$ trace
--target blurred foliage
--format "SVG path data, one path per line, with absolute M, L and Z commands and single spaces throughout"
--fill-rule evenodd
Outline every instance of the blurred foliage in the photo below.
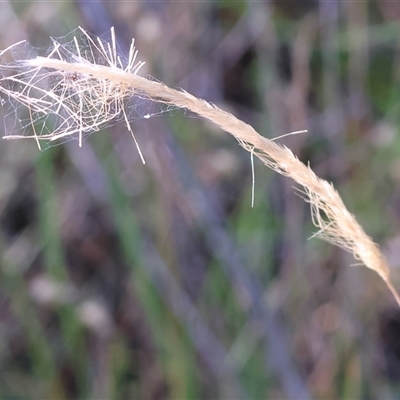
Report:
M 255 163 L 255 207 L 251 207 L 252 179 L 250 157 L 227 135 L 186 111 L 172 111 L 155 107 L 152 119 L 138 118 L 131 124 L 147 161 L 143 166 L 129 132 L 122 124 L 92 135 L 80 149 L 76 142 L 63 143 L 41 153 L 33 141 L 6 141 L 0 146 L 0 397 L 6 399 L 212 399 L 216 398 L 319 399 L 397 399 L 400 394 L 400 313 L 380 279 L 365 268 L 353 265 L 352 256 L 319 240 L 306 240 L 314 233 L 308 208 L 289 181 Z M 351 212 L 382 247 L 392 267 L 395 282 L 400 288 L 399 269 L 400 218 L 399 61 L 400 3 L 387 0 L 349 2 L 329 1 L 164 1 L 63 1 L 1 1 L 0 49 L 24 39 L 41 48 L 49 45 L 49 36 L 62 37 L 79 25 L 96 35 L 106 34 L 113 25 L 123 52 L 135 36 L 140 59 L 146 61 L 146 73 L 173 87 L 181 87 L 230 111 L 270 138 L 306 128 L 309 133 L 279 139 L 323 178 L 333 182 Z

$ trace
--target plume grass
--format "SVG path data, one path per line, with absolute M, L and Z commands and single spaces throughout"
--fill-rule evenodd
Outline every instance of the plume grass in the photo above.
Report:
M 142 64 L 135 62 L 137 53 L 132 42 L 128 62 L 125 66 L 117 53 L 113 29 L 110 43 L 103 43 L 100 39 L 92 37 L 81 29 L 91 49 L 91 53 L 81 51 L 76 37 L 74 51 L 65 52 L 62 44 L 53 41 L 54 47 L 48 56 L 29 59 L 22 62 L 27 73 L 1 78 L 1 84 L 10 80 L 18 84 L 18 90 L 5 89 L 3 84 L 0 89 L 10 97 L 24 104 L 32 113 L 44 115 L 49 112 L 61 113 L 63 117 L 62 122 L 54 133 L 42 134 L 35 130 L 33 120 L 32 125 L 34 134 L 30 136 L 6 135 L 4 139 L 11 139 L 31 137 L 35 139 L 40 147 L 40 140 L 55 140 L 78 133 L 81 146 L 83 133 L 99 129 L 102 124 L 122 115 L 133 136 L 124 107 L 124 101 L 133 96 L 145 97 L 153 101 L 186 109 L 212 122 L 228 133 L 234 136 L 242 147 L 256 156 L 267 166 L 280 174 L 291 178 L 299 185 L 306 201 L 310 203 L 312 220 L 318 231 L 315 235 L 352 253 L 354 257 L 381 277 L 400 307 L 400 297 L 392 283 L 386 259 L 372 239 L 368 236 L 352 214 L 346 208 L 339 194 L 330 183 L 316 176 L 312 169 L 301 162 L 288 148 L 262 136 L 251 126 L 216 106 L 185 91 L 173 89 L 160 82 L 148 79 L 137 75 Z M 100 53 L 102 62 L 97 62 L 93 52 Z M 49 80 L 50 76 L 58 79 Z M 42 84 L 46 80 L 46 87 Z

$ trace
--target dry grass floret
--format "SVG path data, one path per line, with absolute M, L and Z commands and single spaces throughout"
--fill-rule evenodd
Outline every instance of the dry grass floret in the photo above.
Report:
M 26 106 L 30 113 L 33 135 L 29 136 L 37 141 L 40 147 L 39 140 L 54 140 L 77 134 L 81 146 L 83 133 L 97 130 L 106 123 L 122 116 L 133 136 L 124 107 L 124 102 L 134 94 L 146 97 L 154 101 L 187 109 L 213 122 L 236 138 L 241 146 L 259 158 L 266 165 L 277 172 L 292 179 L 302 186 L 306 200 L 310 203 L 313 223 L 319 230 L 315 235 L 351 252 L 355 258 L 380 275 L 400 306 L 400 297 L 391 282 L 387 262 L 378 247 L 364 231 L 355 218 L 345 207 L 339 195 L 331 184 L 317 177 L 310 167 L 306 166 L 287 148 L 261 136 L 249 125 L 217 107 L 184 91 L 174 90 L 161 83 L 138 76 L 137 73 L 143 64 L 135 61 L 137 54 L 132 41 L 127 64 L 123 63 L 117 53 L 114 31 L 111 29 L 111 43 L 103 43 L 100 39 L 92 37 L 81 28 L 87 47 L 84 52 L 75 37 L 73 50 L 66 51 L 64 45 L 54 40 L 52 51 L 45 57 L 36 57 L 23 62 L 24 71 L 1 79 L 0 91 Z M 52 132 L 45 134 L 35 128 L 36 120 L 33 115 L 45 116 L 49 114 L 61 116 L 60 122 Z M 3 138 L 11 139 L 28 137 L 12 135 Z

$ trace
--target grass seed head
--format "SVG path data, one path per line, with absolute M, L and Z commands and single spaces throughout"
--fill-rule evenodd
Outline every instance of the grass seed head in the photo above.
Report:
M 171 89 L 162 83 L 136 76 L 143 63 L 136 62 L 137 52 L 132 41 L 127 62 L 123 62 L 118 54 L 114 31 L 111 29 L 111 42 L 105 42 L 80 28 L 81 35 L 80 42 L 75 35 L 72 41 L 64 43 L 53 39 L 52 48 L 45 57 L 37 57 L 18 64 L 23 67 L 16 72 L 10 67 L 11 73 L 0 78 L 0 92 L 24 106 L 32 133 L 29 137 L 35 138 L 39 146 L 42 139 L 52 140 L 78 135 L 80 146 L 83 136 L 114 121 L 123 119 L 132 134 L 125 106 L 125 100 L 138 93 L 157 102 L 187 109 L 211 121 L 236 138 L 241 146 L 256 156 L 267 166 L 279 173 L 292 179 L 302 188 L 302 192 L 310 204 L 313 222 L 319 230 L 314 236 L 318 236 L 351 252 L 355 258 L 380 275 L 400 306 L 400 299 L 390 280 L 389 271 L 385 258 L 378 247 L 364 231 L 355 218 L 346 208 L 341 198 L 331 184 L 317 177 L 310 167 L 302 163 L 289 149 L 259 135 L 252 127 L 217 107 L 184 91 Z M 6 138 L 17 138 L 22 137 L 13 135 Z

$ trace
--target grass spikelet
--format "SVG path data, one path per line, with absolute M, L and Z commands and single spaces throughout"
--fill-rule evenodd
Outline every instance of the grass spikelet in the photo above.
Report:
M 81 52 L 78 40 L 74 39 L 75 47 L 73 52 L 65 52 L 62 44 L 53 40 L 53 48 L 47 57 L 36 57 L 24 62 L 26 72 L 1 78 L 0 84 L 10 80 L 18 84 L 18 90 L 12 91 L 1 85 L 0 90 L 25 105 L 34 113 L 58 112 L 64 116 L 64 122 L 60 124 L 55 132 L 43 135 L 36 131 L 32 122 L 33 135 L 29 136 L 38 142 L 43 139 L 48 140 L 56 140 L 78 132 L 80 146 L 82 142 L 82 133 L 99 129 L 102 124 L 122 114 L 129 130 L 132 134 L 124 109 L 124 101 L 134 95 L 144 96 L 154 101 L 187 109 L 211 121 L 227 132 L 234 136 L 242 147 L 258 158 L 267 166 L 277 172 L 292 179 L 301 186 L 304 195 L 311 208 L 312 220 L 318 231 L 313 237 L 319 237 L 352 253 L 354 257 L 381 277 L 400 306 L 400 298 L 390 279 L 389 269 L 385 258 L 378 247 L 364 231 L 355 218 L 346 208 L 338 193 L 331 184 L 317 177 L 310 167 L 302 163 L 288 148 L 261 136 L 249 125 L 223 110 L 182 90 L 175 90 L 162 83 L 147 79 L 137 75 L 142 63 L 135 62 L 137 54 L 132 42 L 127 64 L 123 63 L 117 53 L 114 31 L 111 31 L 111 43 L 103 43 L 99 38 L 93 38 L 81 29 L 92 52 Z M 98 53 L 103 61 L 100 65 L 93 53 Z M 13 139 L 27 136 L 5 136 L 4 139 Z

